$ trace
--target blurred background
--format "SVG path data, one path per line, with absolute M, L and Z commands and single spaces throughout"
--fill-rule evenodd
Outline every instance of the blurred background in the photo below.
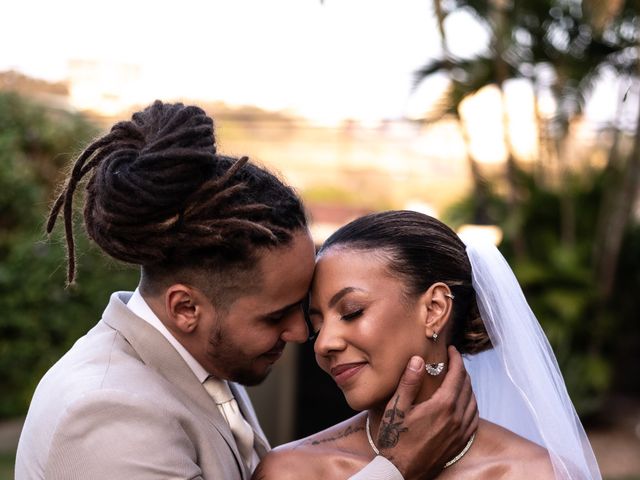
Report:
M 97 2 L 20 0 L 0 5 L 0 312 L 0 478 L 11 478 L 17 437 L 33 391 L 40 377 L 99 317 L 112 291 L 136 288 L 137 271 L 109 261 L 81 237 L 77 287 L 65 289 L 65 254 L 60 232 L 47 240 L 42 225 L 53 195 L 70 162 L 88 140 L 156 99 L 197 103 L 214 116 L 220 152 L 248 156 L 280 173 L 305 199 L 318 245 L 337 227 L 362 214 L 383 209 L 413 209 L 434 215 L 465 234 L 489 236 L 507 257 L 554 348 L 572 398 L 590 436 L 606 479 L 640 479 L 640 82 L 640 0 L 386 0 L 243 0 L 123 1 Z M 311 345 L 291 346 L 266 383 L 250 391 L 271 443 L 276 445 L 324 428 L 351 414 L 332 381 L 316 367 Z

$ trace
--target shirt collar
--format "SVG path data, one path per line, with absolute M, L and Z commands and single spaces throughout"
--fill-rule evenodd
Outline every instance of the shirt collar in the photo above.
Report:
M 127 307 L 136 315 L 148 323 L 161 333 L 182 357 L 198 379 L 202 384 L 210 375 L 202 366 L 186 349 L 173 335 L 157 316 L 149 306 L 137 288 L 127 303 Z

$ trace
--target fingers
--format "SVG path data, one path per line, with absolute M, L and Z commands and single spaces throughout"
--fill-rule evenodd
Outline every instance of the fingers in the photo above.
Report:
M 414 402 L 420 389 L 425 372 L 424 365 L 424 360 L 418 356 L 413 356 L 408 363 L 401 378 L 395 394 L 388 403 L 385 411 L 395 408 L 403 412 L 407 412 Z
M 377 435 L 377 444 L 381 451 L 386 451 L 385 455 L 395 456 L 395 454 L 391 454 L 389 449 L 392 449 L 397 446 L 401 435 L 409 430 L 404 423 L 405 418 L 416 398 L 421 387 L 423 378 L 426 372 L 424 368 L 424 360 L 418 356 L 413 356 L 408 363 L 398 385 L 395 393 L 387 405 Z
M 466 442 L 470 436 L 477 428 L 479 419 L 476 400 L 472 388 L 471 380 L 464 367 L 461 357 L 457 351 L 453 351 L 451 357 L 460 359 L 462 376 L 462 382 L 460 386 L 460 390 L 456 393 L 452 400 L 455 404 L 454 411 L 455 411 L 453 423 L 459 425 L 456 429 L 456 434 L 460 436 L 460 441 Z
M 471 437 L 471 435 L 477 431 L 479 425 L 479 421 L 480 419 L 478 409 L 474 410 L 474 411 L 470 421 L 464 433 L 463 438 L 467 439 Z
M 477 407 L 477 403 L 474 395 L 472 395 L 466 407 L 463 417 L 462 425 L 464 429 L 464 438 L 469 438 L 473 432 L 475 432 L 477 429 L 479 421 L 479 413 Z
M 464 418 L 465 413 L 470 407 L 470 403 L 473 396 L 473 409 L 475 409 L 475 399 L 470 378 L 467 374 L 464 379 L 462 387 L 457 397 L 456 402 L 456 412 L 459 414 L 460 418 Z

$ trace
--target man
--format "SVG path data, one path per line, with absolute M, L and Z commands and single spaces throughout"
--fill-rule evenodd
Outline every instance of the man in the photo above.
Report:
M 303 206 L 293 190 L 270 173 L 246 160 L 217 155 L 212 121 L 200 108 L 156 102 L 87 147 L 77 160 L 65 187 L 52 208 L 47 227 L 49 233 L 62 210 L 69 253 L 69 282 L 75 281 L 75 260 L 72 221 L 72 198 L 81 180 L 88 175 L 83 222 L 90 237 L 109 256 L 141 267 L 141 280 L 135 292 L 114 292 L 101 320 L 64 355 L 42 379 L 34 395 L 17 451 L 16 474 L 17 479 L 209 478 L 247 479 L 269 447 L 242 386 L 262 382 L 288 342 L 304 342 L 308 335 L 302 305 L 314 271 L 314 246 L 308 231 Z M 452 354 L 450 376 L 442 393 L 409 411 L 423 372 L 421 361 L 407 370 L 395 397 L 395 407 L 407 411 L 398 439 L 353 478 L 432 478 L 446 461 L 460 451 L 477 423 L 475 403 L 458 354 Z

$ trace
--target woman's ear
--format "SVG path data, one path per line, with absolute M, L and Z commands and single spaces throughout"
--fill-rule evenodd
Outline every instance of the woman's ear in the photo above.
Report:
M 196 330 L 201 320 L 203 310 L 206 299 L 202 293 L 192 287 L 181 284 L 173 284 L 165 292 L 165 306 L 170 328 L 182 334 L 191 334 Z
M 428 290 L 422 296 L 421 301 L 424 308 L 425 334 L 427 338 L 435 340 L 443 333 L 449 321 L 453 307 L 453 296 L 449 288 L 445 283 L 437 282 L 430 286 Z

